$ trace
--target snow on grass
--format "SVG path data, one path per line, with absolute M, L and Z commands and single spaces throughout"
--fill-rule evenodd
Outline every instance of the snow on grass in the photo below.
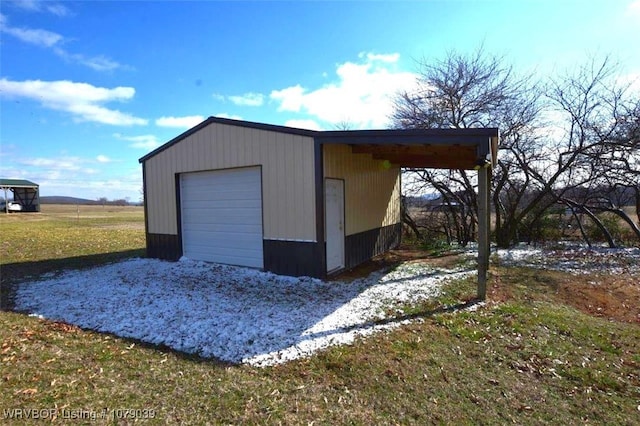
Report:
M 602 247 L 567 246 L 561 249 L 542 249 L 524 245 L 520 245 L 514 248 L 503 250 L 497 250 L 496 254 L 503 265 L 508 266 L 514 265 L 548 269 L 566 272 L 577 275 L 583 274 L 602 273 L 617 275 L 625 273 L 636 274 L 640 273 L 640 248 L 621 248 L 613 249 Z
M 65 272 L 56 276 L 20 285 L 15 298 L 16 309 L 54 320 L 60 320 L 85 328 L 131 338 L 154 344 L 162 344 L 177 350 L 232 362 L 256 365 L 271 365 L 306 356 L 331 345 L 351 343 L 358 336 L 398 326 L 402 321 L 380 322 L 391 312 L 400 313 L 403 307 L 438 295 L 444 281 L 468 275 L 474 271 L 436 269 L 420 264 L 405 264 L 388 273 L 376 272 L 368 277 L 350 282 L 326 282 L 306 277 L 298 278 L 286 277 L 244 268 L 193 261 L 168 262 L 152 259 L 133 259 L 88 270 Z
M 467 265 L 454 270 L 437 269 L 422 263 L 406 263 L 389 272 L 375 272 L 368 277 L 348 282 L 327 282 L 306 277 L 296 278 L 276 275 L 246 268 L 192 261 L 168 262 L 152 259 L 132 259 L 91 269 L 44 275 L 37 281 L 21 284 L 15 293 L 16 309 L 53 320 L 60 320 L 85 328 L 167 346 L 177 350 L 232 362 L 256 365 L 271 365 L 310 355 L 331 345 L 352 343 L 356 337 L 395 327 L 405 322 L 400 319 L 386 321 L 389 317 L 402 316 L 402 308 L 439 295 L 445 281 L 475 274 Z M 503 265 L 531 266 L 574 273 L 640 273 L 640 249 L 568 248 L 561 250 L 546 250 L 520 246 L 509 250 L 497 250 L 497 256 Z M 476 254 L 469 251 L 469 260 Z

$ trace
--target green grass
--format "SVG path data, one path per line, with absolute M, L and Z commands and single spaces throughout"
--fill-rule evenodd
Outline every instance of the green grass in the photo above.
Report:
M 143 207 L 95 206 L 74 206 L 42 205 L 42 213 L 8 214 L 0 214 L 0 280 L 6 284 L 60 269 L 88 267 L 133 256 L 143 256 L 145 244 Z
M 43 205 L 41 214 L 0 214 L 1 239 L 0 244 L 0 264 L 38 261 L 117 252 L 144 248 L 144 217 L 142 207 L 92 206 L 81 206 L 79 213 L 76 206 L 57 206 Z
M 445 308 L 468 301 L 476 293 L 473 279 L 452 282 L 439 299 L 407 309 L 407 315 L 420 318 L 419 322 L 361 340 L 350 346 L 334 347 L 310 358 L 268 368 L 229 365 L 78 328 L 9 312 L 0 312 L 0 409 L 64 407 L 68 410 L 139 409 L 153 410 L 152 424 L 448 424 L 637 424 L 640 420 L 640 328 L 637 324 L 619 323 L 591 317 L 557 301 L 554 289 L 563 274 L 528 269 L 493 267 L 491 285 L 511 294 L 505 302 L 491 303 L 472 312 L 448 312 Z M 118 423 L 100 420 L 91 424 Z M 97 254 L 101 249 L 88 243 Z

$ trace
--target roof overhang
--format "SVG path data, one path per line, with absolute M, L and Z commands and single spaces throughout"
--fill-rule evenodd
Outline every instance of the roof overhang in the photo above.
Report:
M 39 185 L 30 181 L 26 180 L 14 179 L 0 179 L 0 188 L 19 188 L 38 189 Z
M 323 131 L 308 130 L 268 124 L 214 117 L 210 117 L 204 121 L 139 159 L 141 163 L 179 142 L 194 133 L 213 123 L 252 128 L 282 133 L 311 137 L 320 144 L 343 144 L 351 146 L 354 153 L 369 154 L 375 159 L 386 160 L 393 164 L 406 168 L 473 169 L 496 165 L 499 135 L 498 128 L 438 129 L 403 129 Z
M 475 129 L 422 129 L 400 130 L 333 131 L 321 132 L 315 137 L 323 144 L 346 144 L 352 146 L 352 153 L 363 154 L 370 154 L 374 159 L 385 160 L 404 168 L 472 169 L 491 166 L 496 164 L 499 133 L 497 128 L 477 128 Z

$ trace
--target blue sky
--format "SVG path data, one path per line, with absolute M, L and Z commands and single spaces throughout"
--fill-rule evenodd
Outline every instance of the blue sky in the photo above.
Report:
M 640 0 L 611 1 L 512 1 L 300 2 L 41 1 L 1 1 L 0 8 L 0 177 L 29 179 L 41 184 L 41 195 L 65 195 L 95 199 L 99 197 L 139 199 L 142 185 L 141 168 L 137 159 L 211 115 L 297 127 L 331 129 L 347 121 L 353 129 L 388 127 L 392 96 L 398 91 L 411 88 L 415 80 L 418 60 L 442 59 L 447 51 L 472 52 L 482 44 L 487 53 L 501 55 L 519 70 L 544 77 L 558 74 L 586 62 L 589 58 L 610 55 L 620 63 L 621 78 L 630 81 L 640 78 L 640 53 L 637 42 L 640 19 Z

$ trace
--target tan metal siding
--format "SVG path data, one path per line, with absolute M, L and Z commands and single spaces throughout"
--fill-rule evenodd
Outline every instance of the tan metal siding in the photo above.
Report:
M 315 241 L 314 154 L 314 142 L 312 138 L 217 123 L 212 123 L 152 157 L 146 161 L 147 178 L 148 232 L 160 234 L 177 234 L 175 173 L 253 166 L 262 165 L 264 239 L 277 239 Z
M 394 166 L 388 169 L 383 168 L 382 161 L 372 159 L 371 154 L 353 154 L 350 147 L 346 145 L 324 145 L 323 152 L 324 173 L 325 177 L 345 179 L 345 207 L 346 235 L 351 235 L 368 230 L 394 224 L 400 222 L 400 169 Z

